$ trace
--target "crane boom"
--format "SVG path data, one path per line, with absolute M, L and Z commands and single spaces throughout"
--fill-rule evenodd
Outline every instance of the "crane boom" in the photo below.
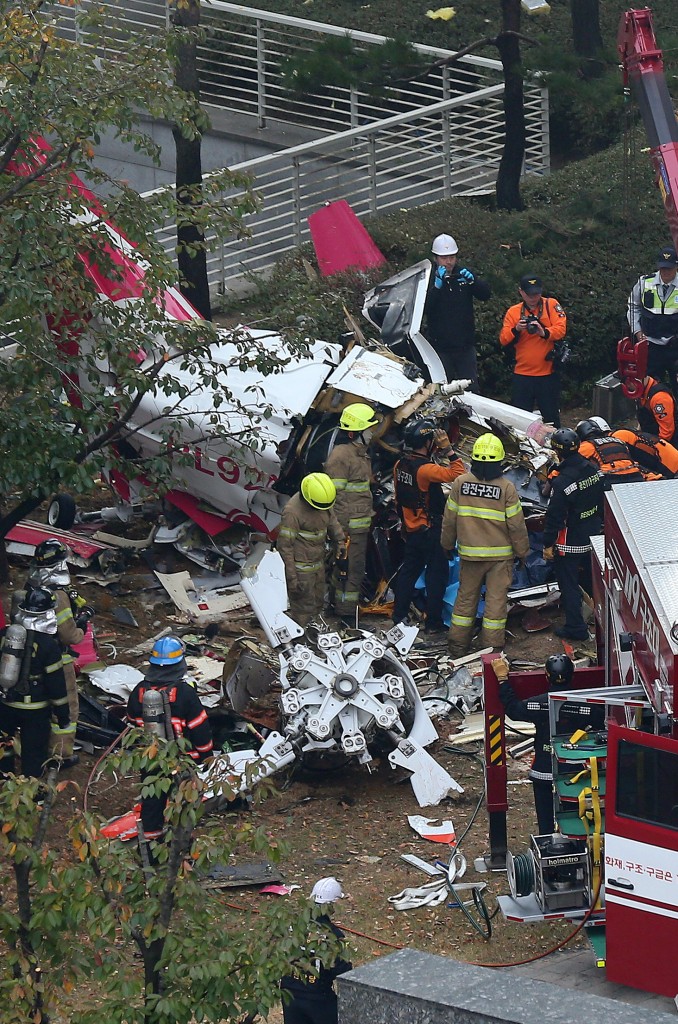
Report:
M 664 205 L 674 245 L 678 248 L 678 124 L 665 77 L 662 51 L 658 48 L 654 33 L 651 9 L 627 10 L 621 17 L 618 35 L 618 51 L 620 55 L 625 85 L 631 85 L 640 110 L 649 144 L 656 180 Z

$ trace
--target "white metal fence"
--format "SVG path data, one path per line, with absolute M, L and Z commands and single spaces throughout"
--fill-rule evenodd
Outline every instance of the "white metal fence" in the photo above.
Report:
M 261 138 L 269 124 L 293 123 L 318 133 L 317 141 L 242 163 L 231 169 L 253 174 L 256 188 L 263 200 L 263 210 L 247 220 L 253 237 L 245 242 L 228 242 L 208 256 L 209 281 L 215 291 L 224 291 L 256 265 L 257 269 L 308 238 L 307 216 L 325 202 L 345 198 L 359 216 L 416 206 L 455 195 L 473 195 L 493 190 L 503 145 L 504 123 L 502 106 L 503 84 L 500 61 L 467 55 L 448 67 L 439 65 L 451 52 L 416 44 L 415 49 L 432 67 L 415 80 L 388 87 L 377 97 L 358 87 L 327 87 L 310 96 L 298 97 L 284 90 L 280 64 L 287 57 L 313 50 L 324 38 L 350 36 L 357 50 L 385 43 L 382 37 L 212 0 L 203 4 L 201 19 L 205 35 L 198 54 L 203 104 L 210 108 L 252 115 Z M 527 144 L 524 173 L 546 174 L 550 168 L 547 91 L 531 85 L 526 91 Z M 170 23 L 166 0 L 122 0 L 104 5 L 111 11 L 124 11 L 125 25 L 133 31 L 163 29 Z M 58 7 L 60 22 L 67 33 L 74 31 L 69 8 Z M 174 228 L 170 224 L 159 233 L 169 251 L 174 247 Z M 118 37 L 112 29 L 112 47 Z

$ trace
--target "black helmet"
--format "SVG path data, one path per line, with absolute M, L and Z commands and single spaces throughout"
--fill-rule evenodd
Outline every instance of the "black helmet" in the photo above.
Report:
M 44 588 L 37 588 L 26 591 L 26 595 L 21 604 L 21 609 L 26 612 L 41 613 L 54 608 L 56 604 L 56 597 L 54 593 Z
M 438 428 L 435 422 L 431 419 L 422 419 L 409 423 L 405 428 L 403 434 L 403 439 L 405 447 L 409 449 L 416 450 L 433 441 L 433 436 Z
M 59 540 L 55 538 L 51 538 L 42 542 L 35 548 L 34 557 L 35 564 L 40 568 L 45 568 L 50 567 L 67 560 L 68 554 L 68 550 L 64 544 Z
M 580 443 L 580 439 L 575 431 L 570 428 L 559 428 L 550 436 L 550 443 L 552 450 L 562 458 L 565 458 L 572 453 L 577 451 Z
M 568 688 L 574 675 L 574 665 L 571 659 L 565 654 L 551 655 L 545 662 L 545 669 L 549 684 L 549 689 Z
M 592 419 L 586 419 L 579 422 L 576 427 L 576 434 L 581 441 L 586 441 L 595 438 L 601 437 L 603 433 L 601 426 Z

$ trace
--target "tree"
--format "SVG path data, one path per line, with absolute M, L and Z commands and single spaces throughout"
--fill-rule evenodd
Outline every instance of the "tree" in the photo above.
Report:
M 603 42 L 600 24 L 599 0 L 570 0 L 572 32 L 574 52 L 579 56 L 590 59 L 592 64 L 600 66 L 599 58 L 603 48 Z
M 146 773 L 143 793 L 169 792 L 164 842 L 150 842 L 148 851 L 134 843 L 110 842 L 101 835 L 98 815 L 79 811 L 71 822 L 69 850 L 50 850 L 48 823 L 52 804 L 71 784 L 47 785 L 42 804 L 36 804 L 40 782 L 10 775 L 0 789 L 0 873 L 15 876 L 16 910 L 4 885 L 5 901 L 0 911 L 0 993 L 3 1024 L 49 1024 L 52 1010 L 72 998 L 77 1009 L 69 1018 L 79 1024 L 188 1024 L 192 1021 L 219 1022 L 267 1013 L 279 999 L 278 980 L 293 970 L 313 973 L 316 969 L 303 949 L 310 937 L 314 954 L 324 961 L 337 955 L 336 940 L 313 922 L 321 910 L 307 901 L 270 901 L 242 927 L 242 917 L 203 884 L 209 872 L 238 854 L 256 853 L 276 862 L 284 852 L 242 814 L 207 820 L 206 784 L 180 743 L 157 742 L 136 730 L 123 740 L 123 750 L 107 761 L 107 769 L 118 777 Z M 215 787 L 224 799 L 234 795 L 224 781 Z
M 497 207 L 508 210 L 519 210 L 524 207 L 519 189 L 525 150 L 524 79 L 521 65 L 520 44 L 521 10 L 520 0 L 501 0 L 502 29 L 496 40 L 504 74 L 504 86 L 503 103 L 505 126 L 505 139 L 496 184 Z
M 113 181 L 94 163 L 94 148 L 104 130 L 113 129 L 118 138 L 158 160 L 157 147 L 139 126 L 138 110 L 174 121 L 177 131 L 193 134 L 200 117 L 194 96 L 171 86 L 173 65 L 164 39 L 136 36 L 119 26 L 102 46 L 103 17 L 97 9 L 77 10 L 78 42 L 57 36 L 53 23 L 54 8 L 43 9 L 43 0 L 24 0 L 20 4 L 0 2 L 0 55 L 5 76 L 0 122 L 0 276 L 4 333 L 16 341 L 20 358 L 0 363 L 0 441 L 4 454 L 0 470 L 0 494 L 17 496 L 12 510 L 0 522 L 0 536 L 59 486 L 83 493 L 115 447 L 122 472 L 145 475 L 151 485 L 168 486 L 167 456 L 189 458 L 178 441 L 182 424 L 191 423 L 181 403 L 193 393 L 204 396 L 212 433 L 229 435 L 229 417 L 218 412 L 229 404 L 228 377 L 209 357 L 218 334 L 208 322 L 175 319 L 166 312 L 166 291 L 176 274 L 153 235 L 156 226 L 173 217 L 203 233 L 208 223 L 218 238 L 243 230 L 243 217 L 258 206 L 249 179 L 222 171 L 203 184 L 200 203 L 192 202 L 189 186 L 178 200 L 172 189 L 157 192 L 148 203 L 123 183 Z M 139 405 L 148 391 L 155 391 L 164 403 L 165 425 L 158 424 L 158 456 L 141 465 L 124 441 L 132 439 Z M 273 372 L 285 362 L 264 346 L 243 335 L 234 337 L 238 364 Z M 172 366 L 183 367 L 191 382 L 180 382 L 172 372 Z M 242 429 L 238 441 L 257 445 L 252 432 Z M 86 179 L 94 194 L 83 187 L 74 174 Z M 138 277 L 131 291 L 124 274 Z M 133 257 L 125 266 L 120 247 Z
M 192 206 L 202 202 L 202 174 L 201 143 L 202 133 L 209 123 L 203 111 L 190 135 L 179 125 L 172 126 L 176 150 L 176 187 L 180 214 L 177 223 L 177 257 L 182 291 L 206 319 L 211 320 L 211 311 L 204 235 L 196 224 L 192 216 Z M 200 22 L 200 0 L 177 0 L 172 19 L 175 29 L 172 45 L 175 59 L 175 81 L 178 88 L 193 98 L 199 111 L 200 85 L 197 67 L 197 32 Z

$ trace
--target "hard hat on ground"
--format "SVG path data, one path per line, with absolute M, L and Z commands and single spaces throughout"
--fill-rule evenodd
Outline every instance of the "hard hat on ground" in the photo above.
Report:
M 34 562 L 40 568 L 50 567 L 59 563 L 66 561 L 68 556 L 68 550 L 64 544 L 56 538 L 50 538 L 37 545 L 34 554 Z
M 451 235 L 443 233 L 439 235 L 433 240 L 432 247 L 433 254 L 442 256 L 447 255 L 456 255 L 458 252 L 458 247 L 456 241 Z
M 500 439 L 495 435 L 488 432 L 478 437 L 474 444 L 472 452 L 472 460 L 482 462 L 501 462 L 505 457 L 505 449 Z
M 335 902 L 338 899 L 344 898 L 345 895 L 340 884 L 337 879 L 332 876 L 328 876 L 320 879 L 315 884 L 311 892 L 311 898 L 316 903 L 321 905 Z
M 20 607 L 23 611 L 35 614 L 39 614 L 48 611 L 56 606 L 56 598 L 53 592 L 44 588 L 38 588 L 27 591 Z
M 373 410 L 369 405 L 362 403 L 354 403 L 347 406 L 342 412 L 339 425 L 341 429 L 349 431 L 361 432 L 375 425 L 378 421 Z
M 169 665 L 174 664 L 184 659 L 185 647 L 181 640 L 172 636 L 165 636 L 156 642 L 149 659 L 150 663 L 156 665 Z
M 570 428 L 559 428 L 550 436 L 550 446 L 562 459 L 578 450 L 580 439 L 576 432 Z
M 403 433 L 403 440 L 405 447 L 413 450 L 417 450 L 425 445 L 432 443 L 435 434 L 438 429 L 437 425 L 433 419 L 421 419 L 407 424 Z
M 324 473 L 317 472 L 307 475 L 301 482 L 301 494 L 305 501 L 316 509 L 326 510 L 332 507 L 336 500 L 336 488 L 330 477 Z
M 549 688 L 568 687 L 574 675 L 574 665 L 571 659 L 565 654 L 551 655 L 546 661 L 545 665 L 545 669 L 549 682 Z

